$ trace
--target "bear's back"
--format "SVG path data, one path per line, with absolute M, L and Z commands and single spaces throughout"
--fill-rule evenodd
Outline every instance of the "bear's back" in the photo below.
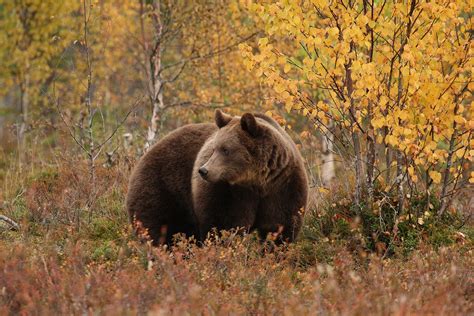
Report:
M 218 128 L 214 124 L 188 124 L 174 131 L 163 138 L 150 148 L 148 152 L 141 158 L 132 175 L 129 187 L 129 197 L 132 197 L 133 201 L 127 201 L 128 207 L 133 206 L 130 204 L 140 203 L 140 200 L 150 198 L 146 195 L 152 193 L 154 188 L 160 188 L 167 191 L 170 197 L 178 201 L 189 210 L 192 210 L 191 187 L 191 179 L 194 162 L 199 151 L 205 142 Z

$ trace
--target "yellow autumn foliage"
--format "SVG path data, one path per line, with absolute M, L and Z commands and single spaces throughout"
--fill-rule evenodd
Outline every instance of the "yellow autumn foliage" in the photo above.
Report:
M 286 109 L 296 111 L 315 121 L 317 127 L 324 129 L 324 121 L 317 119 L 321 110 L 326 118 L 341 128 L 351 143 L 351 134 L 363 135 L 362 139 L 373 139 L 397 154 L 404 170 L 415 180 L 418 170 L 423 177 L 426 170 L 434 183 L 462 181 L 462 170 L 469 168 L 473 158 L 472 134 L 474 123 L 472 100 L 473 43 L 471 34 L 473 23 L 469 13 L 472 8 L 472 1 L 425 1 L 376 2 L 354 1 L 348 3 L 319 0 L 249 1 L 241 0 L 241 5 L 265 32 L 259 43 L 258 53 L 248 45 L 241 45 L 241 51 L 250 69 L 260 69 L 262 82 L 274 88 L 275 98 L 286 103 Z M 319 100 L 328 100 L 329 109 L 322 109 Z M 368 143 L 362 142 L 362 152 L 367 152 Z M 270 62 L 277 58 L 287 62 L 281 64 Z M 380 170 L 384 169 L 381 158 L 376 163 Z M 292 98 L 281 96 L 288 92 Z M 448 169 L 457 164 L 460 168 Z

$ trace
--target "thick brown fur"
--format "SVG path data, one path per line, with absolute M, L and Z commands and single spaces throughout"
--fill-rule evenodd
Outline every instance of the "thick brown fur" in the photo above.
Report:
M 189 236 L 198 236 L 197 228 L 192 210 L 191 183 L 191 177 L 195 159 L 200 149 L 205 142 L 218 128 L 213 124 L 193 124 L 185 126 L 174 131 L 155 144 L 140 160 L 133 172 L 130 180 L 126 203 L 127 210 L 133 223 L 148 230 L 148 233 L 154 244 L 171 243 L 173 234 L 183 233 Z
M 196 124 L 186 126 L 175 131 L 157 143 L 141 160 L 132 174 L 127 199 L 127 208 L 131 218 L 139 221 L 148 231 L 155 244 L 160 243 L 170 243 L 173 233 L 184 233 L 188 236 L 194 235 L 201 240 L 205 239 L 212 228 L 223 229 L 241 228 L 247 231 L 257 230 L 262 238 L 266 238 L 268 233 L 277 233 L 279 241 L 293 241 L 300 230 L 303 213 L 307 203 L 308 185 L 302 158 L 294 143 L 285 131 L 272 119 L 266 115 L 245 113 L 242 117 L 232 117 L 216 110 L 215 124 Z
M 247 231 L 257 230 L 262 238 L 266 238 L 268 233 L 278 233 L 278 240 L 294 241 L 301 227 L 303 213 L 307 204 L 308 187 L 306 174 L 302 158 L 294 143 L 286 132 L 272 119 L 266 115 L 246 113 L 241 117 L 222 120 L 223 113 L 216 112 L 216 122 L 220 129 L 208 139 L 199 153 L 194 166 L 194 175 L 201 168 L 207 169 L 206 177 L 193 177 L 192 186 L 194 213 L 199 226 L 200 238 L 204 239 L 212 228 L 225 229 L 240 227 Z

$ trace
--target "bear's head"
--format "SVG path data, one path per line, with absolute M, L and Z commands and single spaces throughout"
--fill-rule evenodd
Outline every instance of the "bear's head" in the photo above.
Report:
M 219 129 L 209 143 L 209 158 L 203 165 L 199 166 L 198 171 L 202 178 L 210 182 L 224 182 L 234 185 L 255 185 L 255 182 L 261 180 L 261 175 L 267 164 L 269 154 L 272 150 L 272 146 L 266 149 L 266 144 L 270 144 L 266 139 L 271 136 L 265 126 L 251 113 L 246 113 L 241 117 L 232 117 L 217 110 L 215 116 L 215 121 Z

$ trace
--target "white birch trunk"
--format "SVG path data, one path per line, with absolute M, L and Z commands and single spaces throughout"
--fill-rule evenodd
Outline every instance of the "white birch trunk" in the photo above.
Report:
M 145 146 L 145 152 L 152 146 L 155 141 L 156 136 L 160 127 L 161 119 L 161 114 L 164 108 L 163 94 L 161 90 L 161 85 L 157 85 L 158 91 L 156 97 L 153 101 L 153 109 L 150 124 L 148 128 Z
M 334 136 L 329 130 L 328 133 L 322 136 L 322 154 L 321 175 L 321 179 L 323 186 L 327 187 L 331 185 L 335 177 L 335 173 L 334 150 Z
M 155 0 L 152 4 L 153 7 L 152 22 L 154 30 L 153 38 L 154 38 L 152 46 L 146 41 L 143 20 L 142 21 L 142 34 L 145 45 L 145 56 L 149 56 L 148 61 L 149 59 L 147 72 L 148 78 L 148 90 L 151 102 L 153 107 L 151 120 L 148 128 L 146 140 L 144 148 L 145 153 L 152 145 L 155 141 L 161 122 L 161 114 L 165 107 L 163 96 L 164 83 L 161 74 L 162 61 L 161 58 L 161 52 L 162 28 L 163 28 L 161 20 L 160 1 Z M 143 2 L 141 2 L 141 10 L 144 11 Z
M 21 91 L 20 100 L 21 120 L 18 135 L 19 144 L 23 144 L 24 135 L 26 131 L 27 127 L 28 120 L 29 104 L 29 75 L 28 72 L 25 76 L 23 83 L 21 85 L 20 89 Z

